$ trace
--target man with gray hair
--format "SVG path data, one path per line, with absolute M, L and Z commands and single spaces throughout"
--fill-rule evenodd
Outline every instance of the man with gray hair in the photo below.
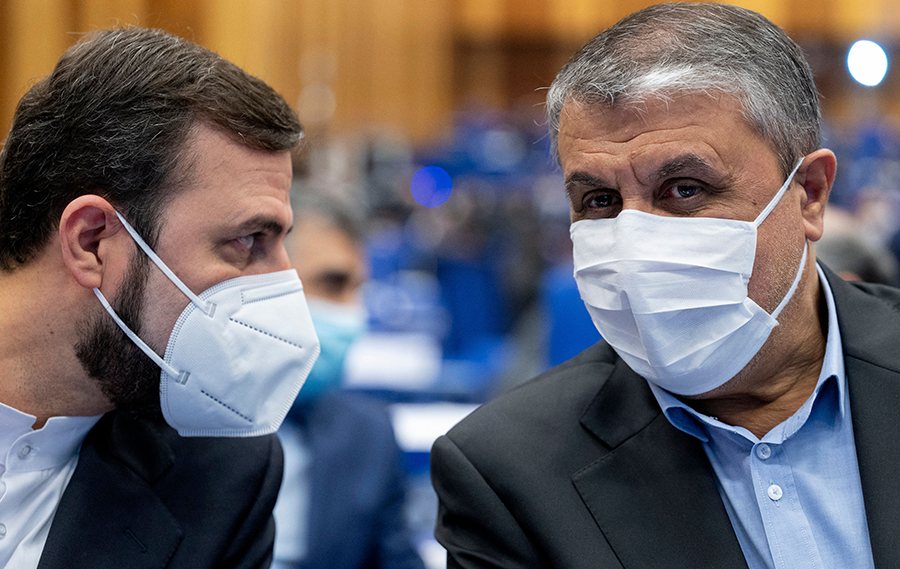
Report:
M 755 12 L 719 4 L 662 4 L 636 12 L 594 38 L 559 73 L 548 94 L 549 123 L 571 206 L 575 275 L 582 298 L 604 341 L 482 408 L 437 441 L 432 452 L 433 479 L 441 503 L 436 536 L 448 551 L 449 567 L 733 568 L 900 567 L 900 542 L 895 538 L 900 502 L 897 404 L 900 400 L 900 292 L 889 287 L 847 283 L 816 262 L 813 244 L 823 234 L 823 214 L 836 169 L 834 153 L 820 147 L 818 95 L 802 51 L 776 26 Z

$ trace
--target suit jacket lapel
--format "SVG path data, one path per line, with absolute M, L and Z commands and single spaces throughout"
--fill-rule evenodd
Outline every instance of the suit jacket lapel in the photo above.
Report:
M 582 425 L 611 448 L 607 455 L 578 472 L 573 478 L 575 486 L 610 545 L 626 569 L 720 567 L 735 568 L 747 566 L 718 491 L 713 473 L 699 441 L 674 428 L 663 415 L 644 380 L 620 361 L 611 376 L 582 418 Z
M 174 518 L 152 490 L 150 484 L 169 467 L 172 461 L 171 452 L 165 443 L 148 432 L 150 428 L 113 413 L 103 418 L 89 434 L 82 446 L 77 467 L 58 506 L 38 568 L 74 567 L 147 569 L 165 567 L 182 539 L 182 532 Z
M 864 294 L 826 269 L 836 304 L 844 354 L 861 482 L 875 567 L 900 567 L 900 490 L 898 475 L 900 471 L 900 439 L 897 435 L 900 409 L 900 303 L 900 296 L 895 289 L 879 289 L 883 292 L 893 291 L 892 295 L 880 300 L 873 296 Z

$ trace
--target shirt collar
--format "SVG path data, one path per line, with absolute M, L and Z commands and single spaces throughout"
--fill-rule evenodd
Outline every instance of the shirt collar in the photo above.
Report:
M 825 295 L 828 314 L 828 328 L 826 338 L 826 349 L 820 374 L 814 392 L 807 401 L 795 414 L 763 438 L 769 439 L 770 435 L 784 440 L 797 431 L 806 421 L 819 394 L 830 378 L 835 378 L 838 389 L 838 412 L 840 417 L 846 416 L 847 404 L 847 392 L 842 345 L 833 296 L 825 274 L 817 262 L 816 266 L 822 289 Z M 753 440 L 757 438 L 746 429 L 725 424 L 712 417 L 699 413 L 667 391 L 648 381 L 648 385 L 666 417 L 674 427 L 706 443 L 709 439 L 705 428 L 724 429 Z
M 101 415 L 89 417 L 50 417 L 42 428 L 36 430 L 32 429 L 37 417 L 0 403 L 0 463 L 0 473 L 7 470 L 26 471 L 41 470 L 61 466 L 78 454 L 81 444 L 89 431 L 100 420 Z

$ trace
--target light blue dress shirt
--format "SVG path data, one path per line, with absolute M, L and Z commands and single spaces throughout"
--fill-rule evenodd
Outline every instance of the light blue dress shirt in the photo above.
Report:
M 828 328 L 823 366 L 814 392 L 797 412 L 759 439 L 745 428 L 728 425 L 695 411 L 664 390 L 652 384 L 651 389 L 669 421 L 677 428 L 701 441 L 715 473 L 720 494 L 750 569 L 811 569 L 815 568 L 864 569 L 874 568 L 863 501 L 837 316 L 831 291 L 821 267 L 817 267 L 828 310 Z

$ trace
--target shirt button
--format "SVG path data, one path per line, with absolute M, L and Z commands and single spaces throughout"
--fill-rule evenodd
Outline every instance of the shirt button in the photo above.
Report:
M 7 533 L 7 529 L 5 525 L 6 524 L 0 523 L 0 539 L 4 538 Z
M 32 449 L 32 447 L 28 444 L 26 444 L 19 448 L 18 453 L 17 453 L 20 459 L 25 459 L 31 453 Z
M 774 501 L 779 500 L 783 495 L 783 491 L 781 487 L 775 484 L 773 484 L 768 487 L 767 492 L 768 496 Z
M 764 460 L 769 458 L 772 454 L 770 446 L 764 443 L 760 443 L 756 448 L 756 454 L 760 459 Z

